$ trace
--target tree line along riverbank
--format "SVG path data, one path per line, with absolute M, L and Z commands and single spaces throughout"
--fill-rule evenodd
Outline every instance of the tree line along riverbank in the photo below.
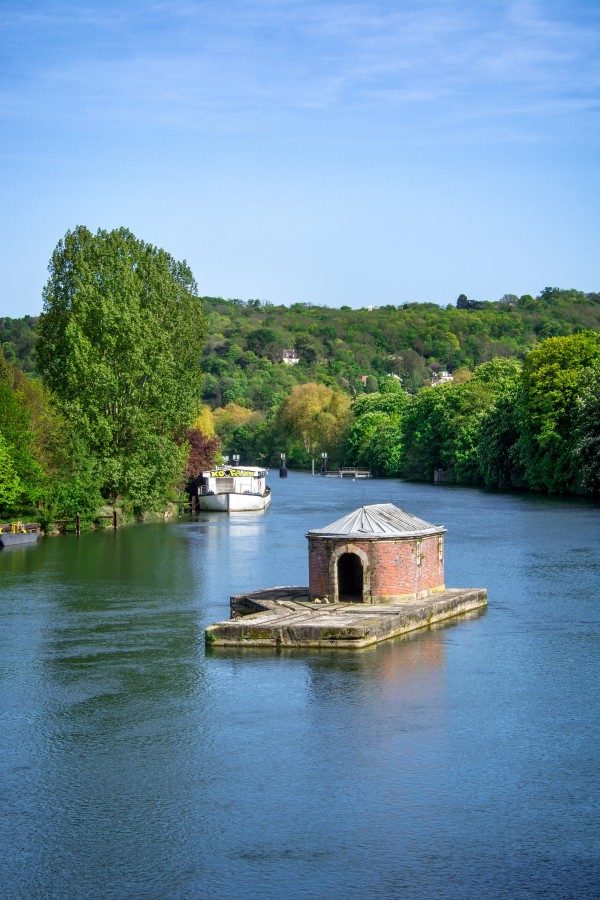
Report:
M 424 302 L 338 310 L 298 303 L 286 309 L 262 302 L 201 298 L 189 266 L 122 229 L 93 234 L 81 226 L 62 238 L 51 258 L 42 316 L 0 320 L 0 519 L 28 513 L 45 522 L 81 515 L 83 525 L 92 523 L 102 507 L 118 505 L 125 518 L 143 516 L 195 489 L 200 472 L 225 453 L 239 453 L 244 461 L 276 465 L 284 452 L 291 467 L 308 467 L 325 452 L 331 465 L 368 467 L 376 475 L 431 481 L 435 470 L 456 483 L 560 493 L 597 494 L 600 488 L 600 337 L 600 295 L 546 287 L 537 297 L 507 295 L 494 302 L 472 301 L 463 295 L 445 308 Z

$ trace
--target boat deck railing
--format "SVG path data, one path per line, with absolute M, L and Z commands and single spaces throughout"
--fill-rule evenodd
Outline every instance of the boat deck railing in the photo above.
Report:
M 362 469 L 354 467 L 343 467 L 337 470 L 330 470 L 322 471 L 320 474 L 325 477 L 350 478 L 371 478 L 372 476 L 371 471 L 367 469 Z

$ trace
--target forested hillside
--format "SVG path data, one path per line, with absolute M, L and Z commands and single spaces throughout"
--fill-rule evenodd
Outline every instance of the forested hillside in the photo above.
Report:
M 381 378 L 395 373 L 407 391 L 413 393 L 441 370 L 469 369 L 495 358 L 524 358 L 527 352 L 548 337 L 567 336 L 583 330 L 600 330 L 600 294 L 546 287 L 538 297 L 507 295 L 495 302 L 470 301 L 463 295 L 444 308 L 432 303 L 374 306 L 356 310 L 297 303 L 288 308 L 254 300 L 245 301 L 202 297 L 209 332 L 202 352 L 203 398 L 213 409 L 234 402 L 254 410 L 267 411 L 296 385 L 313 381 L 353 394 L 376 391 Z M 21 319 L 0 318 L 0 341 L 6 359 L 25 372 L 35 372 L 34 333 L 37 318 L 28 316 Z M 284 350 L 292 350 L 299 361 L 295 366 L 282 362 Z
M 208 319 L 208 337 L 203 356 L 204 400 L 215 408 L 234 402 L 253 409 L 266 411 L 296 384 L 315 381 L 352 394 L 377 391 L 380 379 L 392 374 L 399 376 L 404 388 L 412 393 L 431 381 L 436 372 L 469 369 L 495 358 L 524 358 L 527 352 L 548 337 L 570 335 L 586 329 L 600 330 L 600 295 L 546 287 L 538 297 L 507 295 L 497 302 L 474 302 L 461 295 L 456 304 L 443 308 L 431 303 L 413 303 L 353 310 L 347 307 L 336 309 L 297 303 L 289 307 L 266 305 L 257 300 L 243 301 L 202 298 Z M 284 350 L 293 350 L 300 361 L 294 367 L 281 362 Z
M 0 320 L 0 511 L 4 516 L 37 505 L 37 517 L 48 520 L 81 512 L 90 522 L 105 501 L 138 514 L 161 507 L 177 490 L 194 488 L 199 474 L 220 453 L 240 453 L 243 462 L 276 465 L 284 452 L 289 466 L 308 468 L 326 452 L 330 467 L 353 465 L 370 468 L 375 475 L 421 480 L 444 480 L 493 488 L 597 494 L 600 486 L 600 295 L 546 287 L 538 297 L 507 295 L 497 302 L 473 302 L 463 295 L 445 308 L 429 303 L 334 309 L 297 303 L 289 308 L 260 302 L 197 297 L 193 274 L 163 251 L 142 243 L 125 230 L 95 235 L 80 228 L 60 242 L 52 260 L 43 316 Z

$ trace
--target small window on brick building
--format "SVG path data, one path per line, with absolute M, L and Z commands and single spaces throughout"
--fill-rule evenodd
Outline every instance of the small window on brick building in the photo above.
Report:
M 444 549 L 443 536 L 439 535 L 438 538 L 438 560 L 440 563 L 443 562 L 444 556 Z
M 417 566 L 421 566 L 423 561 L 423 556 L 422 541 L 418 540 L 416 543 L 416 562 Z

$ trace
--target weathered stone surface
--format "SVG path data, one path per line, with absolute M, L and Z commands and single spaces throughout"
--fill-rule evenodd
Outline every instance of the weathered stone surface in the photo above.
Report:
M 332 604 L 308 601 L 309 587 L 279 587 L 230 597 L 232 619 L 214 624 L 206 628 L 206 641 L 209 646 L 304 647 L 319 647 L 362 648 L 487 605 L 487 589 L 452 589 L 433 594 L 424 599 L 381 605 L 370 605 L 359 603 L 338 603 Z

